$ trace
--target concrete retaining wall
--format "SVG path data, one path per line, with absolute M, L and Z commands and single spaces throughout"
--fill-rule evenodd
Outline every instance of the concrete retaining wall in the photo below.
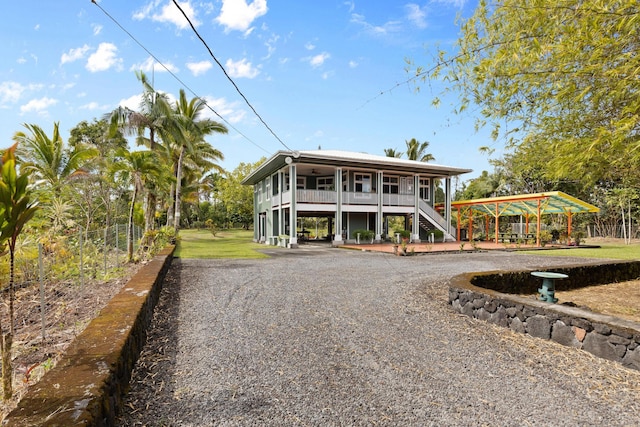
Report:
M 509 283 L 509 276 L 513 279 L 530 276 L 530 271 L 508 272 L 472 273 L 457 276 L 451 280 L 449 290 L 449 302 L 454 310 L 460 313 L 540 338 L 552 340 L 564 345 L 585 350 L 599 357 L 619 362 L 632 369 L 640 370 L 640 323 L 617 318 L 562 304 L 553 304 L 511 294 L 502 293 L 473 285 L 472 283 L 486 282 L 488 276 L 498 277 Z M 638 263 L 628 263 L 633 275 Z M 565 268 L 561 270 L 571 277 L 571 268 Z M 611 263 L 603 267 L 611 270 Z M 624 268 L 626 263 L 620 263 L 619 268 Z M 478 280 L 478 276 L 484 276 L 482 280 Z M 584 266 L 575 266 L 579 269 Z
M 173 258 L 174 246 L 164 250 L 145 266 L 141 268 L 76 339 L 71 344 L 55 368 L 45 374 L 41 381 L 31 387 L 15 409 L 4 420 L 3 425 L 12 427 L 23 426 L 113 426 L 122 406 L 122 398 L 128 386 L 132 370 L 146 341 L 146 332 L 151 322 L 154 309 L 159 297 L 164 278 Z

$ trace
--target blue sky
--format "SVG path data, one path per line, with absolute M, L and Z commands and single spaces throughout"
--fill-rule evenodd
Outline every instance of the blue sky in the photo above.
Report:
M 430 105 L 431 97 L 442 89 L 437 81 L 417 92 L 409 85 L 396 85 L 407 80 L 406 57 L 422 65 L 429 65 L 438 47 L 448 49 L 458 36 L 455 15 L 470 16 L 477 0 L 404 1 L 400 0 L 295 0 L 192 0 L 179 2 L 219 61 L 263 119 L 288 148 L 301 150 L 340 149 L 383 155 L 385 147 L 403 151 L 407 139 L 428 140 L 437 164 L 475 169 L 462 180 L 479 175 L 483 169 L 492 169 L 477 148 L 492 144 L 485 132 L 475 133 L 473 117 L 452 115 L 451 106 L 457 99 L 449 96 L 438 110 Z M 78 122 L 99 117 L 122 104 L 136 109 L 141 88 L 134 71 L 141 70 L 153 77 L 155 88 L 176 96 L 182 85 L 90 0 L 24 1 L 4 4 L 5 23 L 0 28 L 2 62 L 0 66 L 0 138 L 2 147 L 10 146 L 12 136 L 24 123 L 37 124 L 49 134 L 57 120 L 66 141 L 69 132 Z M 264 126 L 244 102 L 170 0 L 102 0 L 97 3 L 194 92 L 205 99 L 230 124 L 229 135 L 212 137 L 208 140 L 225 154 L 222 166 L 231 170 L 240 162 L 252 162 L 285 148 Z

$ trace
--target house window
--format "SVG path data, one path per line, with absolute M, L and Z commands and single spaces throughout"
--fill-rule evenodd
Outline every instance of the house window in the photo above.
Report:
M 289 175 L 287 172 L 285 175 L 284 173 L 284 179 L 283 184 L 284 190 L 282 191 L 289 191 L 290 189 L 290 182 Z
M 398 194 L 399 192 L 399 177 L 395 176 L 383 176 L 383 193 L 388 194 Z
M 317 179 L 317 190 L 323 190 L 327 191 L 335 189 L 334 184 L 334 177 L 322 177 Z
M 371 193 L 371 174 L 355 173 L 354 176 L 354 192 Z
M 269 200 L 270 198 L 270 189 L 271 181 L 268 177 L 266 180 L 266 188 L 265 190 L 266 200 Z
M 277 195 L 279 191 L 279 174 L 276 174 L 272 176 L 272 195 Z
M 428 178 L 420 178 L 419 181 L 420 185 L 419 194 L 421 199 L 428 201 L 430 200 L 430 179 Z
M 348 175 L 345 171 L 342 175 L 342 180 L 343 192 L 347 192 L 348 190 Z
M 297 177 L 296 178 L 296 188 L 299 189 L 303 189 L 303 191 L 306 187 L 306 178 L 303 176 L 299 176 Z

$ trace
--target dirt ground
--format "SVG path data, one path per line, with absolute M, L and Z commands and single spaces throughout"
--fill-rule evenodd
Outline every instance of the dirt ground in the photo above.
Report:
M 30 386 L 38 382 L 41 377 L 56 364 L 69 345 L 86 327 L 89 323 L 118 292 L 133 274 L 140 268 L 139 264 L 129 265 L 123 277 L 105 282 L 87 280 L 83 286 L 73 283 L 49 283 L 45 285 L 45 338 L 42 337 L 42 316 L 40 304 L 40 289 L 36 282 L 16 290 L 15 309 L 15 334 L 12 348 L 13 384 L 13 399 L 0 401 L 0 420 L 3 420 L 27 391 Z M 3 300 L 1 321 L 2 326 L 8 329 L 9 320 L 7 304 Z
M 571 302 L 579 306 L 584 306 L 595 312 L 614 316 L 633 321 L 640 322 L 640 280 L 597 286 L 592 286 L 570 291 L 557 291 L 555 296 L 559 299 L 558 303 Z

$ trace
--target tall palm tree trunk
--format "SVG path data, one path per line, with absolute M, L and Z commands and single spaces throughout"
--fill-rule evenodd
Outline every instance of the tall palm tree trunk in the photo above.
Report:
M 174 183 L 172 183 L 170 189 L 170 197 L 169 195 L 170 201 L 169 206 L 167 210 L 167 214 L 166 227 L 170 227 L 174 226 L 174 221 L 175 221 L 174 217 L 175 195 L 176 188 Z
M 178 231 L 180 226 L 181 210 L 181 189 L 182 169 L 182 165 L 186 148 L 183 144 L 181 149 L 177 165 L 176 176 L 175 204 L 174 223 L 175 230 Z
M 128 221 L 127 228 L 127 246 L 128 260 L 130 263 L 133 259 L 133 221 L 135 201 L 137 196 L 137 188 L 134 184 L 134 187 Z
M 153 191 L 148 191 L 146 198 L 145 223 L 145 233 L 150 231 L 155 228 L 155 214 L 157 198 Z

